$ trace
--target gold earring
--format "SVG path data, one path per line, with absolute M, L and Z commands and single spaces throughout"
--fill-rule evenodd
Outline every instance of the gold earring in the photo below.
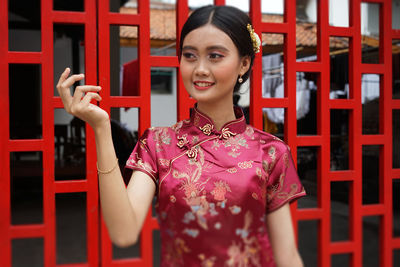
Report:
M 238 80 L 239 83 L 242 83 L 243 81 L 243 79 L 241 75 Z

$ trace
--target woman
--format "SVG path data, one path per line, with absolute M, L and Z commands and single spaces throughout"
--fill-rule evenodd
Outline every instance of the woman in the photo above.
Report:
M 157 215 L 159 220 L 162 242 L 162 266 L 303 266 L 296 247 L 288 202 L 306 194 L 300 183 L 287 145 L 275 137 L 246 124 L 241 109 L 233 106 L 233 93 L 248 79 L 255 55 L 260 49 L 260 40 L 253 30 L 248 16 L 236 8 L 224 6 L 206 6 L 193 12 L 183 27 L 180 42 L 180 70 L 186 90 L 197 102 L 189 119 L 178 123 L 171 127 L 149 128 L 140 139 L 127 162 L 126 168 L 134 171 L 126 189 L 119 170 L 111 136 L 109 115 L 97 106 L 89 103 L 93 99 L 101 102 L 101 96 L 96 93 L 102 89 L 97 86 L 78 86 L 72 97 L 68 88 L 83 78 L 83 74 L 69 76 L 69 68 L 62 74 L 57 87 L 67 111 L 89 123 L 95 131 L 102 212 L 112 241 L 119 246 L 128 246 L 136 242 L 154 195 L 157 196 Z

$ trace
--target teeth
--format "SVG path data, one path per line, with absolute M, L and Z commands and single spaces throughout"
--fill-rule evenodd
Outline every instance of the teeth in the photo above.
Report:
M 210 83 L 202 82 L 199 82 L 195 83 L 195 84 L 202 87 L 206 87 L 212 84 Z

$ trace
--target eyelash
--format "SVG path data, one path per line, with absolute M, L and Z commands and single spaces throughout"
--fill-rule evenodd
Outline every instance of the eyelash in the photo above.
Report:
M 187 59 L 193 59 L 194 58 L 194 54 L 190 53 L 183 53 L 183 57 L 185 57 Z
M 224 57 L 224 56 L 218 53 L 210 53 L 208 57 L 212 60 L 219 60 L 219 59 Z M 183 57 L 189 60 L 193 60 L 197 57 L 192 53 L 186 52 L 187 53 L 183 53 Z
M 222 55 L 217 53 L 211 53 L 210 56 L 210 58 L 216 60 L 217 59 L 219 59 L 225 56 Z

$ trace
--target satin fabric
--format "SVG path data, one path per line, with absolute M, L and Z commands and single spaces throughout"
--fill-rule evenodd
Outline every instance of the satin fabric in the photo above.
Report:
M 213 121 L 194 107 L 190 120 L 181 121 L 171 127 L 148 128 L 140 139 L 127 162 L 126 169 L 143 171 L 155 182 L 157 200 L 156 209 L 161 235 L 161 266 L 275 266 L 266 224 L 266 216 L 286 203 L 305 195 L 305 191 L 299 180 L 288 146 L 282 141 L 274 136 L 247 125 L 241 109 L 235 108 L 236 119 L 224 125 L 220 131 L 216 130 Z

